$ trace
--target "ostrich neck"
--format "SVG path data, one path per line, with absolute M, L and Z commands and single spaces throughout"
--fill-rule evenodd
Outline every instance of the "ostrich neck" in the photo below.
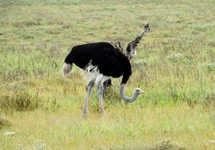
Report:
M 127 84 L 121 84 L 120 91 L 120 97 L 127 103 L 131 103 L 137 99 L 138 95 L 138 93 L 136 92 L 134 92 L 132 97 L 130 98 L 125 96 L 124 91 L 125 85 Z

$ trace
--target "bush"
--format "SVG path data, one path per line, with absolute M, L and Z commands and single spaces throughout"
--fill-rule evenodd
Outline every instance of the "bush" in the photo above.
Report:
M 37 108 L 40 102 L 39 98 L 37 94 L 32 94 L 26 91 L 15 91 L 17 92 L 10 94 L 12 95 L 4 95 L 0 97 L 0 108 L 3 110 L 1 111 L 10 112 L 12 113 L 15 109 L 15 111 L 28 111 L 33 110 Z

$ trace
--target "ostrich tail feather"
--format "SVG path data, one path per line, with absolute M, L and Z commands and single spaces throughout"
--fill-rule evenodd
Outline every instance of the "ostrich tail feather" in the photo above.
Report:
M 67 76 L 72 69 L 72 64 L 70 64 L 64 63 L 62 71 L 63 75 L 63 76 Z

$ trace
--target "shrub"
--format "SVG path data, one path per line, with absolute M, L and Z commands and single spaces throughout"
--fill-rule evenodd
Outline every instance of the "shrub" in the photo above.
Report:
M 7 112 L 11 112 L 11 114 L 14 110 L 17 111 L 28 111 L 33 110 L 37 108 L 40 102 L 39 98 L 37 94 L 32 94 L 26 91 L 17 91 L 9 95 L 4 95 L 0 97 L 0 107 L 3 111 Z

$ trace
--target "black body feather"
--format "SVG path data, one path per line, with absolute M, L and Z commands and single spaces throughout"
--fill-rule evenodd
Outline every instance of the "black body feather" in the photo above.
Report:
M 128 79 L 131 74 L 131 65 L 127 57 L 121 52 L 112 45 L 110 43 L 104 42 L 99 42 L 97 43 L 92 43 L 88 44 L 80 45 L 73 47 L 71 51 L 68 55 L 65 60 L 65 63 L 69 64 L 73 64 L 73 63 L 77 66 L 83 69 L 85 68 L 87 64 L 91 61 L 92 65 L 98 66 L 99 72 L 104 75 L 112 77 L 117 78 L 123 75 L 122 82 L 122 84 L 127 82 Z

